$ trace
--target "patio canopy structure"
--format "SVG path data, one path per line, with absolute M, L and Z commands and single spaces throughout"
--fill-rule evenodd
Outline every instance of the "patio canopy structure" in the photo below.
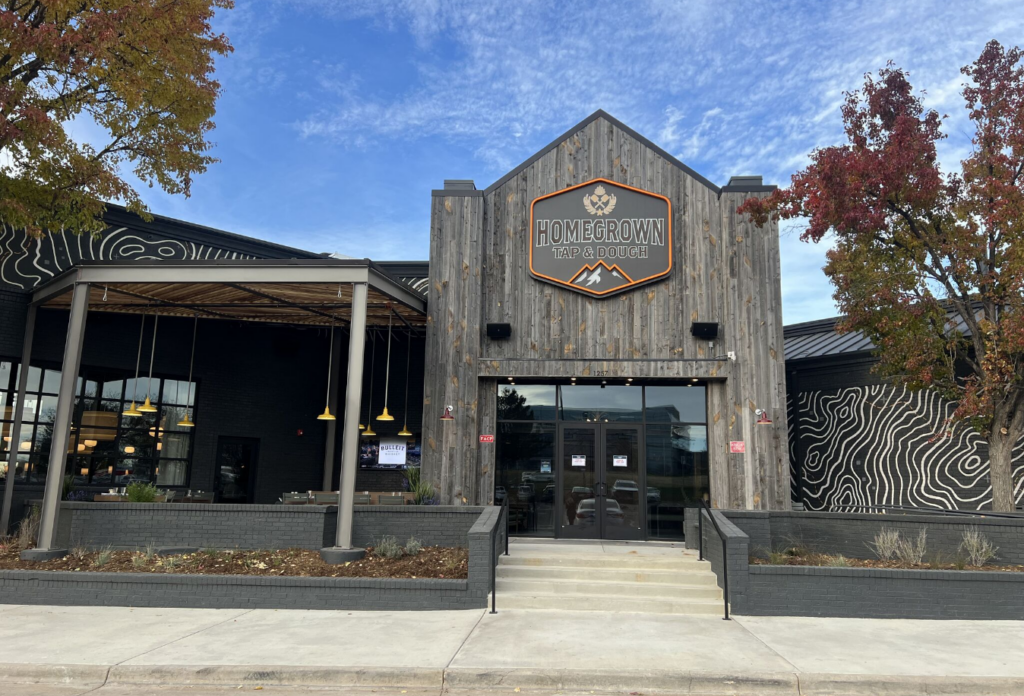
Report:
M 35 289 L 27 314 L 22 364 L 30 364 L 37 310 L 41 307 L 65 309 L 70 312 L 35 556 L 59 555 L 61 550 L 55 549 L 58 513 L 82 352 L 87 317 L 91 311 L 245 321 L 308 327 L 315 326 L 348 331 L 349 343 L 342 446 L 342 465 L 336 547 L 351 550 L 352 510 L 359 442 L 359 416 L 366 330 L 372 326 L 403 325 L 414 333 L 426 324 L 425 300 L 417 291 L 397 280 L 368 259 L 322 259 L 295 260 L 249 260 L 84 262 Z M 13 430 L 19 433 L 26 396 L 28 370 L 21 370 Z M 7 527 L 13 495 L 13 476 L 6 477 L 0 530 Z M 329 426 L 325 471 L 333 460 L 333 422 Z

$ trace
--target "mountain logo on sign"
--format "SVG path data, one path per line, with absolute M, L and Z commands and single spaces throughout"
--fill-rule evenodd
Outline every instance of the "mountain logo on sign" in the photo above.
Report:
M 633 283 L 632 279 L 617 265 L 610 266 L 602 260 L 592 265 L 584 266 L 571 281 L 572 285 L 580 286 L 596 292 L 606 292 Z

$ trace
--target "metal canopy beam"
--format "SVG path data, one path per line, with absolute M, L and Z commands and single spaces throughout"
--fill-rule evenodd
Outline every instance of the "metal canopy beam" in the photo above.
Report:
M 51 280 L 33 293 L 33 303 L 39 304 L 67 291 L 77 282 L 101 285 L 132 284 L 262 284 L 289 283 L 366 284 L 372 289 L 414 310 L 425 313 L 425 300 L 375 267 L 368 261 L 346 263 L 334 260 L 330 263 L 314 261 L 247 261 L 232 262 L 135 262 L 120 264 L 84 264 Z
M 275 296 L 271 294 L 256 290 L 240 284 L 232 283 L 226 283 L 228 287 L 259 297 L 269 300 L 275 303 L 279 306 L 297 309 L 303 311 L 337 322 L 344 321 L 343 318 L 306 306 L 301 305 Z

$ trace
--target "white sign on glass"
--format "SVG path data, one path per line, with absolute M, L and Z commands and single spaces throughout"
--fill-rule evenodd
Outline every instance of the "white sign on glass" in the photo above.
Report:
M 407 440 L 403 438 L 381 438 L 378 453 L 378 464 L 385 465 L 406 465 Z
M 613 458 L 613 467 L 617 467 L 624 468 L 628 467 L 628 457 L 624 455 L 614 455 Z
M 586 467 L 586 455 L 572 455 L 572 467 Z

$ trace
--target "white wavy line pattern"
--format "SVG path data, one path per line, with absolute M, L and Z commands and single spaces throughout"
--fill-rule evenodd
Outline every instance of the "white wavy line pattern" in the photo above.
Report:
M 22 231 L 0 224 L 0 286 L 5 285 L 24 290 L 28 290 L 48 280 L 83 260 L 188 260 L 213 258 L 252 259 L 258 257 L 202 245 L 197 248 L 194 244 L 174 239 L 158 239 L 124 228 L 112 228 L 102 233 L 100 243 L 95 246 L 93 237 L 86 235 L 88 243 L 83 245 L 83 235 L 74 235 L 64 231 L 52 232 L 42 239 L 32 239 Z
M 913 392 L 904 387 L 874 385 L 798 393 L 795 406 L 789 398 L 790 446 L 794 500 L 802 501 L 808 510 L 854 510 L 869 505 L 894 505 L 954 509 L 983 509 L 991 506 L 987 444 L 971 427 L 957 427 L 950 437 L 934 437 L 956 405 L 928 390 Z M 1024 502 L 1024 438 L 1014 450 L 1013 464 L 1016 501 Z M 803 462 L 798 461 L 797 453 L 803 451 Z M 797 475 L 797 466 L 801 468 L 802 482 Z

